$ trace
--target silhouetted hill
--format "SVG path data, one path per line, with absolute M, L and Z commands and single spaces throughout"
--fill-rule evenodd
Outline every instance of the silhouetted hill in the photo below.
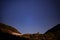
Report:
M 55 36 L 56 40 L 60 40 L 60 24 L 57 25 L 47 31 L 45 34 L 51 35 L 52 34 Z
M 50 29 L 45 33 L 43 34 L 39 34 L 39 32 L 34 34 L 29 34 L 17 35 L 17 36 L 10 33 L 13 32 L 21 34 L 21 33 L 17 31 L 19 30 L 17 30 L 11 26 L 5 25 L 7 24 L 0 23 L 0 40 L 60 40 L 60 24 L 57 25 Z
M 21 34 L 21 33 L 16 30 L 16 29 L 11 26 L 5 25 L 7 24 L 0 23 L 0 40 L 29 40 L 26 38 L 22 37 L 11 34 L 11 32 L 13 32 Z
M 13 32 L 21 34 L 20 32 L 11 26 L 1 23 L 0 24 L 0 30 L 4 32 L 10 33 Z
M 46 33 L 49 32 L 56 33 L 54 32 L 60 31 L 60 24 L 57 25 L 47 31 Z

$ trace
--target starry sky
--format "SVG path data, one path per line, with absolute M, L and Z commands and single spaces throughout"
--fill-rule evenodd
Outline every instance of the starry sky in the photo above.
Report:
M 22 33 L 24 34 L 27 33 L 34 33 L 39 32 L 43 34 L 44 33 L 49 29 L 56 25 L 60 23 L 59 19 L 60 21 L 60 13 L 59 15 L 60 11 L 60 5 L 59 0 L 0 0 L 0 22 L 7 24 L 14 27 Z

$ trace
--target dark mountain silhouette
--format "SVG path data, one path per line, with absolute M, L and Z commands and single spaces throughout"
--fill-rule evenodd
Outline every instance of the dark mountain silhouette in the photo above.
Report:
M 20 32 L 19 32 L 14 28 L 10 26 L 6 25 L 2 23 L 0 23 L 0 40 L 29 40 L 26 38 L 22 37 L 11 34 L 11 32 L 13 32 L 21 34 Z
M 4 32 L 10 33 L 13 32 L 21 34 L 20 32 L 11 26 L 5 25 L 7 24 L 0 23 L 0 30 Z
M 52 34 L 55 36 L 56 40 L 60 40 L 60 24 L 57 25 L 47 31 L 48 32 L 44 33 L 49 35 Z
M 55 32 L 60 31 L 60 24 L 57 25 L 47 31 L 46 33 L 48 32 L 57 33 Z
M 45 33 L 43 34 L 39 34 L 39 32 L 36 34 L 37 33 L 33 34 L 29 34 L 17 35 L 17 36 L 12 34 L 12 32 L 20 34 L 23 34 L 21 33 L 17 30 L 11 26 L 5 25 L 7 24 L 0 23 L 0 40 L 60 40 L 60 24 L 57 25 L 50 29 Z

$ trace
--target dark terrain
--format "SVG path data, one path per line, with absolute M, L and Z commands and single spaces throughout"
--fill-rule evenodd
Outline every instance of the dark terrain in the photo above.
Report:
M 21 36 L 22 35 L 17 36 L 12 34 L 11 32 L 13 32 L 21 34 L 23 34 L 11 26 L 6 25 L 2 23 L 0 23 L 0 40 L 60 40 L 60 24 L 57 25 L 50 29 L 46 32 L 43 34 L 38 33 L 40 32 L 33 34 L 24 34 Z
M 0 40 L 27 40 L 29 39 L 25 38 L 13 35 L 3 32 L 0 30 Z
M 56 39 L 56 40 L 60 40 L 60 24 L 57 25 L 47 31 L 45 34 L 49 34 L 47 35 L 53 34 Z
M 12 33 L 7 30 L 9 30 L 13 32 L 19 33 L 22 34 L 19 32 L 14 28 L 10 26 L 0 23 L 0 40 L 29 40 L 27 38 L 21 37 L 11 34 Z

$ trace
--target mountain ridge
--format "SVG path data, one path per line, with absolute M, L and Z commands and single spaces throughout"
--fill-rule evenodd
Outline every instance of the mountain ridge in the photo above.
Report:
M 1 23 L 0 24 L 0 30 L 4 32 L 15 32 L 21 34 L 18 30 L 11 26 Z
M 28 40 L 60 40 L 60 24 L 58 24 L 52 28 L 50 29 L 43 34 L 40 34 L 39 32 L 38 33 L 34 33 L 34 34 L 23 34 L 23 35 L 20 35 L 21 33 L 17 30 L 14 28 L 12 26 L 6 25 L 6 24 L 0 23 L 0 34 L 1 36 L 0 37 L 3 36 L 2 38 L 5 37 L 7 35 L 7 36 L 10 36 L 9 38 L 11 38 L 11 36 L 13 37 L 14 40 L 16 39 L 14 37 L 17 37 L 18 38 L 18 37 L 21 37 L 19 38 L 20 40 L 21 38 L 28 39 Z M 12 36 L 13 34 L 8 34 L 12 32 L 18 33 L 19 35 L 16 36 L 16 35 Z M 7 34 L 4 36 L 3 35 L 5 34 L 6 32 Z M 3 34 L 1 35 L 2 32 Z M 8 32 L 10 32 L 8 33 Z M 6 39 L 7 39 L 7 38 Z

